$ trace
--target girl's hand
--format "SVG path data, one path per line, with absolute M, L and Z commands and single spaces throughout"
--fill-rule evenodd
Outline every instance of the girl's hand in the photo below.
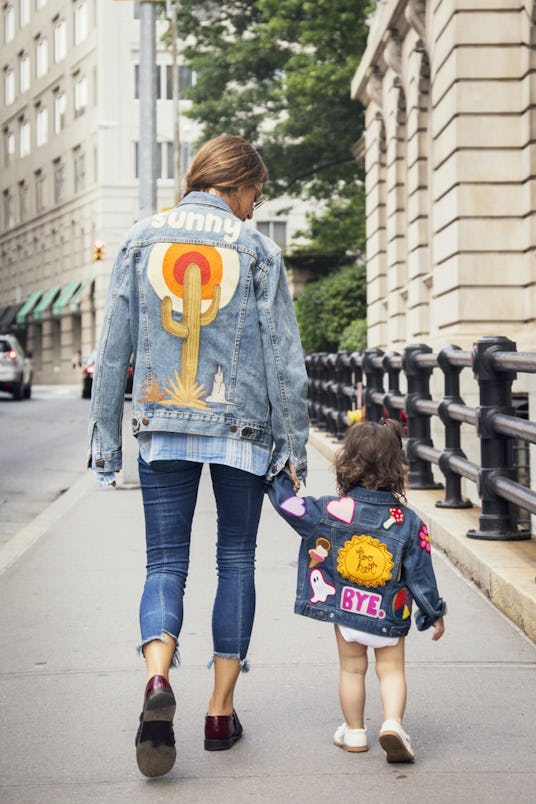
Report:
M 444 618 L 440 617 L 432 626 L 433 630 L 432 640 L 435 641 L 439 640 L 443 636 L 445 629 L 444 622 Z
M 301 487 L 301 483 L 297 477 L 294 465 L 289 459 L 285 465 L 285 469 L 288 473 L 290 477 L 293 487 L 294 492 L 297 493 Z

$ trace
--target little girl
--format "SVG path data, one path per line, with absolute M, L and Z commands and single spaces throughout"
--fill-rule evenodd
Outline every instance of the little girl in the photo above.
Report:
M 404 663 L 405 637 L 410 629 L 412 600 L 417 604 L 416 625 L 419 631 L 433 627 L 433 640 L 438 640 L 444 633 L 445 601 L 439 596 L 431 559 L 431 544 L 427 527 L 405 503 L 404 491 L 406 468 L 399 424 L 391 419 L 380 423 L 366 422 L 350 426 L 335 463 L 338 496 L 299 497 L 294 494 L 300 487 L 291 468 L 277 475 L 267 489 L 275 508 L 302 537 L 299 558 L 295 612 L 322 621 L 334 623 L 340 662 L 339 698 L 345 720 L 334 734 L 334 744 L 352 752 L 367 751 L 367 731 L 364 723 L 365 679 L 368 664 L 367 647 L 374 648 L 384 716 L 379 738 L 388 762 L 412 762 L 415 756 L 409 737 L 402 727 L 407 691 Z

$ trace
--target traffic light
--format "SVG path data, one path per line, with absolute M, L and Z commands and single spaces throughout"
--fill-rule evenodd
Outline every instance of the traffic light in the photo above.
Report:
M 103 241 L 99 240 L 94 241 L 93 254 L 93 261 L 104 261 L 104 249 L 105 245 Z

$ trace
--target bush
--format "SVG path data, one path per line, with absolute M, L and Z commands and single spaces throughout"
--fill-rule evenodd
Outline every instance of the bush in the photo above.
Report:
M 356 319 L 347 326 L 342 333 L 338 347 L 338 351 L 360 352 L 364 352 L 367 346 L 367 321 L 364 319 Z
M 365 267 L 361 265 L 349 265 L 307 286 L 296 302 L 296 311 L 303 347 L 307 353 L 323 351 L 332 352 L 338 351 L 342 336 L 346 329 L 357 321 L 366 319 L 366 286 Z

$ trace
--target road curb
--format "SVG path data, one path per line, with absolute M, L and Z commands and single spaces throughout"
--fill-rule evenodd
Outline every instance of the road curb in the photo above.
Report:
M 89 472 L 81 477 L 75 484 L 52 503 L 29 523 L 19 530 L 10 540 L 0 547 L 0 576 L 8 569 L 57 522 L 86 495 L 91 485 L 95 485 L 95 479 Z

